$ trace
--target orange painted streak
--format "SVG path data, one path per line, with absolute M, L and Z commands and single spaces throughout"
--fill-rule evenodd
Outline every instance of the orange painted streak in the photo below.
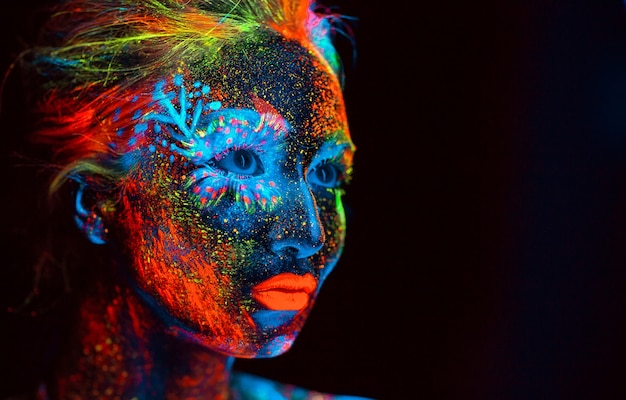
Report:
M 204 332 L 208 329 L 215 335 L 227 337 L 232 336 L 238 339 L 243 339 L 243 332 L 234 332 L 231 322 L 232 316 L 225 315 L 225 310 L 220 307 L 226 294 L 220 292 L 220 288 L 230 288 L 230 280 L 228 276 L 217 276 L 216 267 L 203 258 L 199 260 L 199 255 L 205 252 L 190 249 L 190 243 L 177 243 L 173 247 L 178 249 L 177 259 L 179 265 L 173 266 L 168 266 L 163 263 L 157 267 L 161 283 L 155 287 L 170 308 L 176 310 L 188 320 L 194 324 L 197 329 Z M 162 221 L 166 228 L 159 232 L 162 236 L 157 245 L 162 246 L 169 241 L 171 246 L 173 240 L 181 238 L 182 234 L 177 234 L 177 227 L 165 215 Z M 163 248 L 159 250 L 162 254 L 168 254 L 168 250 Z M 187 273 L 182 272 L 183 268 Z
M 128 212 L 127 217 L 131 222 L 127 225 L 138 227 L 129 231 L 135 252 L 134 259 L 138 263 L 136 272 L 146 291 L 157 298 L 171 314 L 193 329 L 215 337 L 231 338 L 236 341 L 245 339 L 245 334 L 239 325 L 232 323 L 233 315 L 238 312 L 236 304 L 225 304 L 231 295 L 232 284 L 229 277 L 218 273 L 217 266 L 208 259 L 207 254 L 211 252 L 229 253 L 228 249 L 204 248 L 198 243 L 205 243 L 200 232 L 196 232 L 198 237 L 191 237 L 187 231 L 172 218 L 171 210 L 177 207 L 163 203 L 159 210 L 155 210 L 154 220 L 158 220 L 160 225 L 157 235 L 143 235 L 141 227 L 147 223 L 141 212 L 136 212 L 125 197 L 125 208 Z M 190 223 L 195 226 L 201 225 L 200 221 Z M 151 191 L 160 190 L 156 187 L 147 190 Z M 147 194 L 143 196 L 152 197 L 155 193 Z M 151 249 L 147 253 L 144 249 Z M 224 262 L 228 260 L 219 259 Z
M 287 38 L 297 40 L 302 43 L 308 42 L 307 32 L 305 28 L 305 23 L 307 19 L 307 15 L 309 2 L 289 0 L 281 0 L 281 7 L 284 15 L 283 20 L 276 23 L 270 23 L 271 26 Z
M 47 122 L 51 122 L 37 132 L 36 140 L 46 144 L 55 144 L 55 155 L 60 163 L 66 165 L 78 160 L 95 158 L 94 154 L 108 154 L 110 150 L 109 145 L 114 142 L 118 151 L 124 150 L 129 137 L 133 133 L 132 129 L 126 129 L 121 137 L 117 135 L 118 129 L 126 127 L 137 109 L 147 109 L 152 100 L 151 96 L 141 96 L 138 101 L 133 101 L 137 93 L 127 91 L 122 95 L 120 87 L 116 86 L 100 94 L 95 100 L 90 96 L 82 96 L 72 93 L 66 97 L 57 91 L 52 91 L 37 104 L 41 113 L 48 115 Z M 86 88 L 82 88 L 81 92 L 88 93 L 91 85 Z M 110 101 L 116 98 L 120 101 Z
M 343 132 L 347 138 L 351 138 L 348 126 L 346 110 L 340 86 L 336 78 L 323 75 L 316 75 L 311 84 L 318 88 L 324 88 L 317 91 L 319 95 L 311 105 L 312 109 L 311 113 L 312 117 L 306 121 L 304 129 L 316 138 L 323 138 L 329 133 L 333 134 L 339 132 Z M 322 70 L 324 68 L 320 62 L 318 70 Z

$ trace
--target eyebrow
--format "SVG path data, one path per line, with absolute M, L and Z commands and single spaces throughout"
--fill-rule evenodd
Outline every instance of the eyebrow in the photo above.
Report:
M 342 155 L 347 155 L 351 156 L 355 153 L 355 148 L 354 144 L 350 141 L 341 141 L 337 142 L 335 138 L 330 138 L 322 144 L 315 154 L 318 156 L 323 156 L 324 158 L 335 157 Z

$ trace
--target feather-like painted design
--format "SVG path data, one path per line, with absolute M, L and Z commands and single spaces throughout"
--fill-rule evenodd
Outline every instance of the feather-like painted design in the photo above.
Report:
M 173 141 L 167 148 L 197 167 L 189 175 L 185 186 L 191 189 L 199 206 L 215 205 L 228 190 L 233 193 L 235 200 L 242 203 L 247 210 L 252 211 L 257 207 L 268 209 L 275 207 L 281 200 L 273 182 L 265 180 L 261 177 L 240 177 L 224 173 L 210 164 L 211 160 L 220 158 L 230 151 L 241 149 L 248 149 L 262 154 L 267 146 L 277 148 L 287 135 L 289 127 L 286 121 L 275 114 L 263 113 L 247 109 L 221 109 L 221 104 L 211 99 L 209 86 L 197 81 L 188 86 L 182 75 L 177 74 L 170 80 L 164 80 L 157 83 L 153 95 L 154 104 L 135 125 L 135 133 L 142 133 L 147 124 L 151 124 L 150 130 L 159 133 L 164 132 Z M 131 137 L 133 145 L 141 141 Z M 156 145 L 150 144 L 151 151 L 156 151 Z

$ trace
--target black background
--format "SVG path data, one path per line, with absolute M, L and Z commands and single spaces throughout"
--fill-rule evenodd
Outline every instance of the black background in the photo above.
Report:
M 353 138 L 358 147 L 354 179 L 346 198 L 352 213 L 344 256 L 323 288 L 315 309 L 292 350 L 274 359 L 239 361 L 237 367 L 277 379 L 321 390 L 390 399 L 626 399 L 626 55 L 626 8 L 619 0 L 493 0 L 397 3 L 342 0 L 324 3 L 355 18 L 356 60 L 346 53 L 346 97 Z M 21 39 L 32 33 L 31 20 L 21 17 L 41 3 L 21 1 L 0 12 L 4 71 Z M 7 354 L 0 375 L 5 387 L 20 382 L 27 367 L 20 356 L 21 326 L 1 326 L 15 344 L 1 347 Z M 13 285 L 7 276 L 2 289 L 9 292 Z

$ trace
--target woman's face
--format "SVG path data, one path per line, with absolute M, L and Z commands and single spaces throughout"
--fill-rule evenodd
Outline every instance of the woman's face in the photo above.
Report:
M 108 223 L 138 292 L 179 335 L 184 335 L 222 353 L 239 357 L 270 357 L 286 352 L 304 324 L 322 283 L 340 258 L 345 236 L 345 217 L 341 199 L 342 187 L 350 173 L 353 152 L 340 87 L 323 64 L 304 48 L 270 34 L 261 41 L 243 42 L 224 51 L 220 68 L 209 73 L 200 67 L 190 68 L 183 65 L 144 91 L 152 96 L 151 103 L 135 113 L 128 129 L 134 130 L 128 146 L 135 149 L 124 155 L 125 161 L 134 165 L 124 184 L 121 199 Z

